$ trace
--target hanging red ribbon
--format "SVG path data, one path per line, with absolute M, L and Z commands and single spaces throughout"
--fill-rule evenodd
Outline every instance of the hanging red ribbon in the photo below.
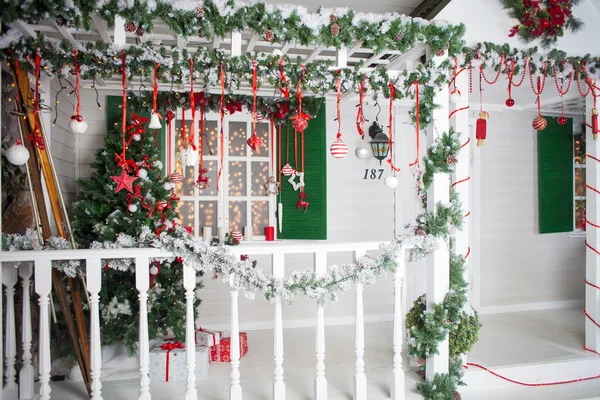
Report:
M 166 120 L 168 132 L 167 145 L 168 149 L 167 156 L 167 171 L 169 175 L 172 170 L 172 142 L 173 138 L 172 133 L 172 121 L 175 117 L 175 113 L 171 110 L 169 109 L 167 112 Z
M 185 107 L 182 106 L 182 110 L 181 117 L 182 121 L 181 122 L 181 148 L 185 148 L 186 147 L 185 144 L 186 138 L 185 133 L 186 135 L 185 116 Z M 183 164 L 184 161 L 182 159 L 182 168 L 184 167 Z
M 310 120 L 310 116 L 302 112 L 302 93 L 301 86 L 302 78 L 304 77 L 306 70 L 305 66 L 302 63 L 302 72 L 298 80 L 297 90 L 298 96 L 298 113 L 293 118 L 293 125 L 295 130 L 303 132 L 308 125 L 308 121 Z
M 165 379 L 167 383 L 169 380 L 169 365 L 170 353 L 172 350 L 179 349 L 184 349 L 185 347 L 181 342 L 177 341 L 173 342 L 168 342 L 161 345 L 161 349 L 165 351 L 166 351 L 166 377 Z
M 77 50 L 73 50 L 74 65 L 75 71 L 75 81 L 76 79 L 75 88 L 75 92 L 77 100 L 76 112 L 74 116 L 76 120 L 80 122 L 84 120 L 83 119 L 80 114 L 80 93 L 79 70 L 79 66 L 77 60 Z
M 274 119 L 272 118 L 270 119 L 271 137 L 271 176 L 275 176 L 275 135 L 276 135 Z
M 29 136 L 30 141 L 40 150 L 44 150 L 45 146 L 44 141 L 42 137 L 38 120 L 39 96 L 39 85 L 40 63 L 40 49 L 38 48 L 36 52 L 35 65 L 35 89 L 34 108 L 33 113 L 34 121 L 34 127 L 33 131 Z
M 157 114 L 158 114 L 157 103 L 158 86 L 157 73 L 158 69 L 160 66 L 160 64 L 156 64 L 155 69 L 154 67 L 153 86 L 153 112 Z
M 408 165 L 413 166 L 419 164 L 420 152 L 420 114 L 419 91 L 419 82 L 420 81 L 416 80 L 409 85 L 409 90 L 412 85 L 415 85 L 416 91 L 415 96 L 416 100 L 415 111 L 416 138 L 416 157 L 414 162 Z
M 224 113 L 225 91 L 225 80 L 223 66 L 224 65 L 220 64 L 220 69 L 221 93 L 220 106 L 219 110 L 220 114 L 220 131 L 219 148 L 220 164 L 217 179 L 217 191 L 219 191 L 219 183 L 223 168 L 223 163 L 224 141 L 224 131 L 223 127 L 224 119 Z
M 203 146 L 205 131 L 204 110 L 205 106 L 205 102 L 201 102 L 200 105 L 200 124 L 199 145 L 199 150 L 200 154 L 199 161 L 200 170 L 204 169 L 203 168 Z
M 252 135 L 247 141 L 248 146 L 258 154 L 260 154 L 260 147 L 262 144 L 262 139 L 259 138 L 256 133 L 257 115 L 257 66 L 255 61 L 253 59 L 252 64 L 252 81 L 253 101 L 252 114 L 253 118 L 253 122 Z
M 278 144 L 278 162 L 277 171 L 279 171 L 279 177 L 278 182 L 281 182 L 281 174 L 282 176 L 281 169 L 281 164 L 282 160 L 281 153 L 281 136 L 282 124 L 278 124 L 278 138 L 277 142 Z M 274 151 L 274 149 L 271 150 Z
M 338 127 L 337 138 L 341 138 L 342 134 L 341 133 L 341 81 L 339 75 L 339 71 L 336 79 L 337 97 L 337 115 Z
M 190 96 L 190 102 L 191 108 L 192 120 L 190 124 L 190 132 L 188 141 L 193 151 L 196 151 L 197 149 L 195 145 L 195 106 L 194 85 L 193 87 L 194 79 L 193 77 L 194 73 L 194 63 L 192 57 L 190 60 L 190 79 L 191 83 Z
M 286 78 L 284 73 L 283 64 L 283 58 L 280 59 L 279 67 L 281 78 L 285 88 L 280 88 L 281 93 L 283 94 L 285 98 L 289 98 L 289 86 Z
M 359 88 L 359 103 L 357 113 L 356 121 L 356 125 L 358 133 L 361 137 L 364 137 L 365 133 L 364 127 L 365 121 L 363 109 L 364 95 L 364 80 L 367 78 L 362 78 Z
M 121 52 L 122 68 L 122 107 L 123 111 L 122 118 L 122 153 L 121 157 L 124 162 L 126 158 L 126 138 L 125 138 L 127 126 L 127 98 L 126 75 L 126 56 L 124 51 Z
M 396 91 L 393 83 L 389 83 L 390 91 L 389 116 L 388 138 L 389 156 L 387 163 L 389 164 L 392 171 L 397 172 L 401 170 L 395 166 L 393 162 L 393 102 L 396 97 Z M 417 115 L 417 121 L 418 119 L 418 113 Z M 417 101 L 418 103 L 418 96 Z M 417 159 L 418 161 L 418 154 Z

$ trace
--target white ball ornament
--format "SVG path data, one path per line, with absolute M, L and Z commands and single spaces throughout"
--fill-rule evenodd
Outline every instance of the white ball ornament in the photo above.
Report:
M 152 266 L 151 268 L 150 266 L 149 273 L 152 275 L 157 275 L 159 272 L 158 267 L 154 266 Z
M 163 168 L 163 164 L 160 160 L 156 160 L 153 164 L 155 168 L 159 169 L 160 170 L 164 169 Z
M 165 182 L 163 185 L 164 190 L 170 191 L 173 187 L 173 185 L 169 182 Z
M 457 92 L 455 92 L 450 95 L 450 101 L 455 104 L 459 102 L 461 98 L 460 94 Z
M 30 156 L 29 152 L 25 146 L 19 141 L 10 147 L 6 150 L 5 155 L 8 161 L 12 164 L 18 166 L 24 165 L 28 160 Z
M 394 189 L 398 186 L 398 179 L 394 176 L 387 176 L 384 180 L 384 184 L 387 188 Z
M 136 212 L 138 208 L 137 205 L 133 204 L 130 204 L 128 207 L 128 209 L 131 213 L 135 213 Z
M 141 136 L 138 134 L 134 134 L 132 137 L 134 141 L 139 141 L 141 140 Z
M 82 116 L 78 115 L 73 115 L 71 119 L 69 126 L 72 133 L 76 134 L 80 134 L 84 133 L 87 129 L 89 125 L 85 121 Z
M 361 143 L 355 150 L 355 154 L 357 158 L 361 159 L 365 159 L 368 158 L 369 154 L 369 148 L 363 143 Z
M 148 172 L 144 169 L 143 168 L 138 170 L 138 177 L 142 179 L 143 179 L 147 178 L 148 174 Z

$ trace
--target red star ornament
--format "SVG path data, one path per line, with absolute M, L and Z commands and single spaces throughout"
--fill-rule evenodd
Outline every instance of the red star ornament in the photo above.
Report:
M 133 176 L 133 177 L 128 175 L 127 171 L 123 168 L 120 176 L 111 176 L 111 179 L 117 183 L 117 187 L 114 193 L 118 193 L 120 190 L 125 189 L 131 193 L 133 193 L 132 186 L 133 182 L 139 178 Z

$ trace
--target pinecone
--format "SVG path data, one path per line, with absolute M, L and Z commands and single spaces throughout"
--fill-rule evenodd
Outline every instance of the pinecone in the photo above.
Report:
M 330 28 L 330 31 L 332 35 L 337 36 L 339 35 L 340 29 L 339 25 L 337 23 L 333 23 Z
M 131 33 L 136 32 L 137 28 L 134 22 L 130 21 L 126 23 L 125 26 L 126 31 L 130 32 Z
M 329 18 L 330 18 L 330 22 L 333 23 L 337 22 L 337 16 L 335 14 L 331 14 Z
M 446 53 L 445 49 L 440 49 L 436 52 L 436 56 L 440 57 L 445 55 Z
M 196 13 L 197 18 L 202 18 L 205 14 L 205 10 L 201 7 L 196 7 L 195 11 Z
M 403 38 L 403 34 L 404 33 L 400 32 L 398 33 L 394 36 L 394 40 L 397 41 L 401 41 Z
M 56 24 L 61 27 L 65 25 L 67 22 L 66 18 L 61 14 L 57 14 L 55 20 Z
M 417 226 L 414 230 L 414 235 L 421 236 L 425 236 L 426 234 L 425 230 L 421 227 Z
M 449 46 L 450 46 L 448 42 L 445 46 L 445 49 L 448 50 L 449 50 Z
M 417 364 L 420 368 L 421 367 L 425 366 L 426 362 L 426 359 L 424 358 L 420 358 L 418 359 L 417 360 Z
M 462 400 L 462 398 L 459 392 L 455 391 L 453 395 L 454 399 L 455 400 Z
M 449 155 L 446 161 L 448 165 L 454 165 L 457 161 L 456 157 L 453 155 Z
M 141 37 L 142 36 L 145 34 L 145 29 L 141 26 L 139 26 L 136 31 L 136 34 Z
M 272 30 L 268 29 L 264 32 L 263 36 L 264 40 L 268 42 L 269 42 L 274 39 L 274 34 Z

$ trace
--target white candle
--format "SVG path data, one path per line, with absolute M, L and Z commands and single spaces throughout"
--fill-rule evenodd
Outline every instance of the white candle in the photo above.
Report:
M 226 228 L 224 227 L 219 227 L 218 230 L 218 235 L 221 241 L 223 241 L 225 240 L 225 236 L 227 232 Z
M 203 231 L 202 229 L 203 234 L 202 234 L 204 242 L 205 241 L 210 242 L 212 238 L 212 228 L 210 227 L 203 227 Z
M 244 229 L 244 240 L 247 241 L 251 241 L 252 239 L 252 227 L 250 226 L 245 226 Z

